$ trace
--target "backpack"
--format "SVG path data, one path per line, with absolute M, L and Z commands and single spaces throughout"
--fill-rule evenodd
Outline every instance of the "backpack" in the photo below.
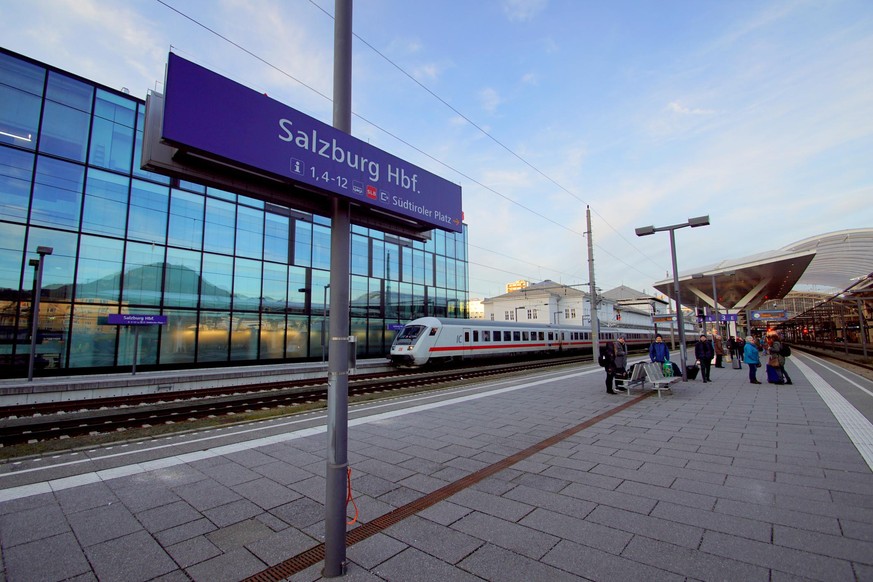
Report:
M 781 345 L 781 348 L 779 353 L 784 357 L 790 357 L 791 355 L 791 350 L 790 346 L 786 343 L 783 342 Z
M 605 351 L 606 350 L 599 352 L 598 358 L 598 362 L 599 366 L 604 367 L 608 366 L 607 365 L 608 361 Z

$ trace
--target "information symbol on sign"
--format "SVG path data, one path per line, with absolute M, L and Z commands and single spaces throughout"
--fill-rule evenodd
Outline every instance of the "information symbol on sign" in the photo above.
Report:
M 290 171 L 298 175 L 303 175 L 305 171 L 305 163 L 299 159 L 291 158 L 290 161 Z

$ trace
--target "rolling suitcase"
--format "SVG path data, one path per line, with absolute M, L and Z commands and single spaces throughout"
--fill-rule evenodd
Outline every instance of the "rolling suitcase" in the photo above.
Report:
M 732 368 L 735 369 L 741 369 L 742 367 L 740 358 L 736 357 L 732 359 Z
M 779 369 L 767 364 L 766 367 L 766 371 L 767 379 L 768 383 L 779 384 L 784 383 L 781 376 Z
M 695 364 L 685 366 L 688 380 L 695 380 L 699 372 L 699 365 Z

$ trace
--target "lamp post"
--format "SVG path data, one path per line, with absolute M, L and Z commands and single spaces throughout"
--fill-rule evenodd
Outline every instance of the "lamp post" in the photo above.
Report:
M 685 336 L 684 319 L 681 307 L 681 301 L 675 245 L 675 230 L 685 227 L 694 227 L 706 226 L 710 224 L 709 215 L 689 219 L 687 222 L 679 224 L 662 227 L 649 226 L 637 228 L 635 230 L 636 235 L 641 237 L 653 234 L 656 232 L 669 231 L 673 272 L 674 294 L 674 298 L 676 306 L 676 312 L 679 335 L 682 377 L 683 381 L 687 381 L 687 371 L 686 352 L 687 348 Z
M 31 313 L 32 320 L 31 325 L 31 339 L 28 370 L 28 381 L 32 381 L 34 368 L 39 311 L 42 281 L 45 257 L 53 253 L 53 247 L 38 246 L 36 251 L 40 258 L 30 260 L 29 264 L 35 267 L 36 271 L 34 285 Z

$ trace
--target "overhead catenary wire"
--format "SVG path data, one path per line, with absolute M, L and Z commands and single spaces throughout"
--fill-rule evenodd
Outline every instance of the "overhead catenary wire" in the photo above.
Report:
M 355 117 L 382 132 L 443 167 L 514 205 L 564 230 L 583 238 L 585 234 L 548 217 L 537 211 L 528 207 L 428 153 L 383 127 L 353 111 Z M 432 91 L 354 32 L 353 36 L 363 43 L 423 89 L 505 150 L 560 189 L 577 200 L 584 203 L 582 199 L 530 163 Z M 294 81 L 330 102 L 331 98 L 325 94 L 224 35 L 171 5 L 164 0 L 155 0 L 160 4 L 254 58 L 274 70 Z M 648 278 L 655 278 L 598 244 L 594 243 L 598 250 L 618 262 Z M 601 215 L 594 210 L 595 214 L 612 230 L 649 261 L 654 261 L 631 243 Z M 312 0 L 309 2 L 330 18 L 335 18 Z

